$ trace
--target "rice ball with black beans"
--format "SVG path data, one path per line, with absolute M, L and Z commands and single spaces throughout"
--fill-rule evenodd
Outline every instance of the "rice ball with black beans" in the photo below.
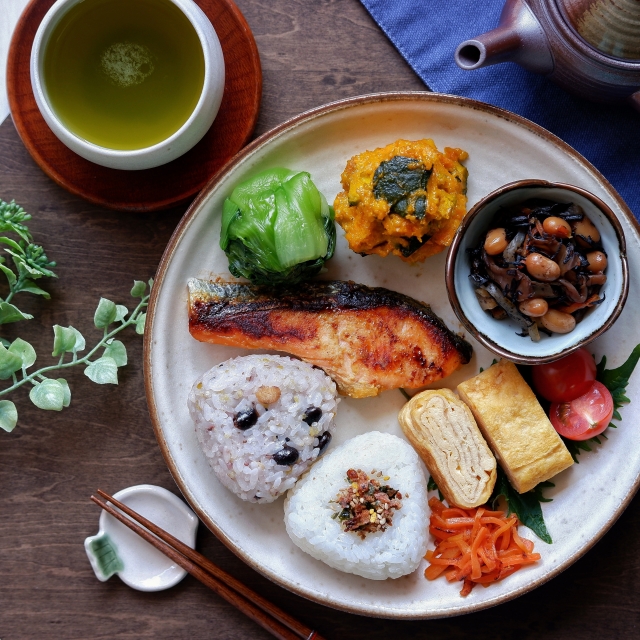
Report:
M 214 367 L 196 380 L 189 394 L 188 407 L 196 428 L 197 438 L 215 473 L 223 485 L 245 501 L 263 503 L 272 502 L 292 487 L 298 479 L 329 446 L 335 427 L 334 421 L 338 402 L 336 384 L 320 369 L 291 357 L 266 355 L 251 355 L 231 359 Z

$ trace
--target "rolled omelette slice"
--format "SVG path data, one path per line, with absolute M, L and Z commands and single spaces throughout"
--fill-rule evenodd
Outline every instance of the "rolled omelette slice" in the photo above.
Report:
M 573 459 L 531 389 L 512 362 L 501 360 L 478 375 L 458 385 L 457 390 L 461 398 L 471 409 L 484 436 L 512 485 L 520 493 L 525 493 L 541 482 L 549 479 L 573 464 Z
M 398 418 L 405 435 L 426 465 L 437 486 L 450 505 L 470 509 L 486 503 L 492 493 L 496 480 L 496 461 L 483 437 L 469 408 L 449 389 L 423 391 L 416 395 L 403 407 Z

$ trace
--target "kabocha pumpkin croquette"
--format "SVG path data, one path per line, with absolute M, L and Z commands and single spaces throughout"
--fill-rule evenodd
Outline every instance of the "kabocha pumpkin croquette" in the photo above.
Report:
M 406 262 L 417 262 L 446 249 L 466 212 L 466 191 L 467 169 L 461 164 L 469 155 L 461 149 L 445 147 L 444 152 L 439 151 L 431 139 L 416 141 L 399 140 L 385 147 L 359 154 L 349 160 L 341 177 L 343 190 L 336 198 L 334 205 L 336 222 L 343 228 L 351 249 L 363 255 L 376 254 L 384 257 L 393 252 Z

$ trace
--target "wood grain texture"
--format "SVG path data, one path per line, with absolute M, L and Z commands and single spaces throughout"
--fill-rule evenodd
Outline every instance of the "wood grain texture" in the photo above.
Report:
M 199 5 L 211 20 L 222 46 L 225 62 L 225 88 L 220 109 L 212 126 L 202 139 L 188 152 L 176 160 L 156 168 L 139 171 L 122 171 L 96 165 L 78 156 L 57 139 L 40 114 L 33 94 L 29 69 L 32 44 L 40 22 L 55 0 L 32 0 L 20 18 L 11 43 L 7 67 L 7 89 L 13 120 L 20 136 L 36 162 L 51 179 L 71 192 L 101 206 L 127 211 L 154 211 L 188 203 L 204 185 L 249 139 L 257 120 L 262 88 L 260 61 L 256 45 L 246 21 L 232 0 L 198 0 Z
M 60 413 L 46 413 L 31 406 L 24 392 L 15 394 L 21 421 L 12 434 L 0 434 L 0 639 L 5 640 L 147 639 L 162 640 L 268 640 L 269 635 L 189 576 L 172 590 L 156 593 L 134 592 L 116 578 L 102 584 L 95 579 L 81 543 L 97 531 L 99 511 L 88 499 L 98 486 L 111 492 L 139 483 L 158 484 L 178 493 L 160 454 L 147 413 L 142 376 L 142 341 L 132 330 L 122 338 L 129 350 L 130 363 L 122 372 L 119 387 L 95 386 L 79 371 L 71 370 L 72 405 Z M 200 528 L 197 550 L 329 639 L 382 640 L 386 638 L 508 640 L 630 639 L 640 636 L 640 501 L 637 497 L 605 538 L 579 562 L 550 583 L 510 603 L 470 616 L 423 622 L 398 622 L 369 619 L 337 612 L 302 599 L 276 586 L 244 565 L 209 532 Z M 41 363 L 48 363 L 54 323 L 75 325 L 93 340 L 92 315 L 100 294 L 125 303 L 133 279 L 151 277 L 183 209 L 132 215 L 104 210 L 74 197 L 50 181 L 30 158 L 9 120 L 0 127 L 0 198 L 17 200 L 34 215 L 31 228 L 58 265 L 59 280 L 44 284 L 52 294 L 51 302 L 23 295 L 16 302 L 37 317 L 30 322 L 4 326 L 1 333 L 11 339 L 19 335 L 36 346 Z M 340 98 L 376 91 L 425 89 L 356 0 L 242 0 L 238 2 L 256 37 L 265 75 L 263 102 L 257 129 L 259 134 L 306 109 Z

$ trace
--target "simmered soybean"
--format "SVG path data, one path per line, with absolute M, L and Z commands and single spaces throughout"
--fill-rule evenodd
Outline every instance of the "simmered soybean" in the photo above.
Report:
M 549 332 L 562 334 L 569 333 L 576 327 L 576 319 L 570 314 L 554 309 L 549 309 L 547 313 L 540 319 L 542 324 Z
M 498 320 L 508 317 L 525 330 L 520 335 L 529 336 L 535 342 L 545 338 L 539 333 L 569 333 L 590 309 L 605 300 L 600 288 L 607 283 L 606 269 L 608 260 L 597 228 L 580 206 L 573 203 L 564 203 L 538 198 L 533 198 L 501 208 L 494 216 L 493 225 L 475 248 L 467 250 L 471 260 L 471 278 L 480 307 Z
M 537 280 L 545 282 L 551 282 L 557 280 L 560 275 L 560 268 L 558 264 L 552 260 L 538 253 L 531 253 L 526 257 L 525 264 L 529 275 Z

